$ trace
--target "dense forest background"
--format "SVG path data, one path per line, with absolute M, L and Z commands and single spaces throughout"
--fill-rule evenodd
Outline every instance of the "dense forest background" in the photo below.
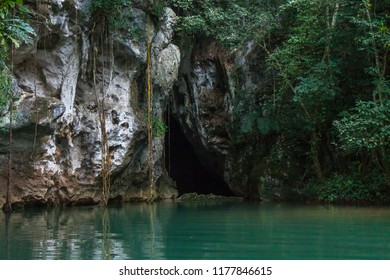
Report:
M 235 80 L 234 95 L 233 121 L 230 125 L 232 147 L 261 146 L 268 148 L 258 154 L 268 175 L 288 186 L 288 197 L 293 198 L 331 202 L 388 202 L 390 198 L 390 86 L 389 82 L 390 18 L 390 1 L 343 0 L 159 0 L 150 5 L 150 13 L 157 18 L 168 5 L 177 13 L 176 40 L 216 40 L 225 54 L 229 55 L 251 46 L 255 47 L 261 55 L 273 80 L 272 94 L 265 94 L 261 87 L 248 89 L 245 85 L 246 78 L 240 66 L 232 65 Z M 10 58 L 14 49 L 24 42 L 28 44 L 35 31 L 27 24 L 29 13 L 20 0 L 0 0 L 0 112 L 12 110 L 13 100 Z M 126 17 L 121 14 L 121 8 L 132 6 L 127 0 L 92 0 L 90 7 L 92 13 L 104 15 L 112 28 L 127 28 L 134 36 L 142 32 L 127 25 Z
M 281 1 L 186 1 L 175 0 L 164 3 L 174 7 L 180 19 L 177 29 L 179 36 L 194 36 L 201 40 L 210 37 L 220 42 L 228 52 L 234 52 L 250 43 L 255 45 L 264 56 L 268 69 L 274 77 L 273 95 L 266 97 L 261 89 L 245 91 L 245 78 L 241 75 L 239 66 L 235 69 L 236 77 L 234 120 L 231 129 L 239 132 L 231 145 L 267 145 L 263 160 L 271 176 L 291 182 L 291 194 L 303 199 L 316 199 L 329 202 L 380 201 L 389 200 L 390 172 L 390 115 L 388 54 L 390 46 L 389 16 L 390 1 L 299 0 Z

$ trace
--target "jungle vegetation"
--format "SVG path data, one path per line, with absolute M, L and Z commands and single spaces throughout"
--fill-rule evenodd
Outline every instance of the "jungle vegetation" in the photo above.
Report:
M 211 38 L 220 42 L 227 52 L 245 47 L 248 42 L 254 43 L 267 62 L 267 68 L 274 78 L 274 88 L 268 99 L 263 97 L 264 92 L 244 90 L 245 77 L 237 75 L 235 92 L 236 104 L 234 113 L 236 122 L 232 127 L 237 135 L 234 140 L 238 146 L 259 145 L 270 138 L 270 148 L 260 156 L 266 158 L 272 175 L 291 186 L 291 194 L 302 199 L 311 199 L 329 202 L 359 202 L 388 201 L 390 197 L 390 86 L 389 82 L 390 18 L 390 1 L 360 0 L 230 0 L 226 1 L 210 0 L 166 0 L 165 4 L 171 5 L 179 15 L 178 36 L 190 36 L 198 39 Z M 289 168 L 292 162 L 300 168 Z
M 385 202 L 390 200 L 390 86 L 389 82 L 390 18 L 390 0 L 161 0 L 156 0 L 149 9 L 154 16 L 160 16 L 164 6 L 172 6 L 179 18 L 175 36 L 217 40 L 226 53 L 245 48 L 251 41 L 264 57 L 267 69 L 274 79 L 273 89 L 265 99 L 260 91 L 247 91 L 244 86 L 245 78 L 240 73 L 240 69 L 236 68 L 234 122 L 231 126 L 235 136 L 231 144 L 243 147 L 269 143 L 269 149 L 261 154 L 258 160 L 266 158 L 272 176 L 290 186 L 291 195 L 303 199 L 311 199 L 329 202 Z M 0 0 L 0 114 L 5 108 L 12 109 L 11 84 L 9 72 L 12 67 L 10 60 L 13 48 L 17 48 L 21 43 L 28 43 L 34 31 L 19 17 L 22 4 L 21 0 Z M 105 14 L 111 26 L 131 30 L 133 34 L 138 34 L 118 12 L 124 7 L 131 14 L 131 4 L 124 0 L 107 1 L 96 0 L 91 9 L 97 14 Z M 300 168 L 289 168 L 294 165 Z
M 9 213 L 12 209 L 10 199 L 10 189 L 12 177 L 12 148 L 13 136 L 12 132 L 13 128 L 13 120 L 14 102 L 16 101 L 17 95 L 12 77 L 13 55 L 14 50 L 18 48 L 22 43 L 29 44 L 32 42 L 32 38 L 35 34 L 34 30 L 24 19 L 29 12 L 25 9 L 24 10 L 22 0 L 2 0 L 0 3 L 0 118 L 4 117 L 7 112 L 9 116 L 8 141 L 8 155 L 6 171 L 7 175 L 6 196 L 6 200 L 2 210 Z

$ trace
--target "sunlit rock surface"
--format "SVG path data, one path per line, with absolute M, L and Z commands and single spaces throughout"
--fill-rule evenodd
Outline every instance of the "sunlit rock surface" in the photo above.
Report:
M 31 23 L 37 33 L 33 45 L 20 47 L 13 56 L 14 74 L 20 96 L 16 104 L 13 122 L 13 163 L 11 183 L 11 198 L 14 205 L 59 203 L 64 204 L 87 204 L 99 203 L 101 198 L 100 175 L 102 154 L 101 150 L 102 140 L 98 111 L 104 95 L 104 110 L 111 165 L 111 199 L 134 200 L 143 199 L 148 180 L 146 112 L 146 28 L 150 33 L 153 51 L 152 55 L 153 71 L 157 78 L 153 83 L 153 94 L 158 103 L 153 105 L 156 117 L 162 117 L 164 103 L 175 80 L 180 62 L 180 50 L 171 43 L 175 16 L 172 10 L 166 8 L 161 20 L 147 21 L 145 1 L 135 1 L 133 24 L 145 32 L 140 40 L 134 40 L 126 34 L 116 34 L 107 37 L 101 22 L 92 22 L 86 11 L 89 1 L 54 0 L 39 3 L 26 1 L 26 5 L 36 13 L 35 18 Z M 0 128 L 0 183 L 1 189 L 0 204 L 4 203 L 8 142 L 9 114 L 3 112 Z M 163 163 L 164 140 L 156 138 L 154 142 L 154 176 L 157 183 L 164 172 Z M 176 192 L 164 186 L 162 197 L 175 196 Z

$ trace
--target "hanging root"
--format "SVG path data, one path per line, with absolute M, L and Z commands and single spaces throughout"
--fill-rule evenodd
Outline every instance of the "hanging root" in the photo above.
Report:
M 147 201 L 148 203 L 152 203 L 157 197 L 153 177 L 153 141 L 152 118 L 152 96 L 151 73 L 151 46 L 149 30 L 148 29 L 147 40 L 148 40 L 147 45 L 147 103 L 147 112 L 148 122 L 147 126 L 148 138 L 148 168 L 149 174 L 148 172 L 149 182 L 149 191 Z M 149 27 L 150 19 L 148 15 L 147 22 L 148 20 L 147 27 Z

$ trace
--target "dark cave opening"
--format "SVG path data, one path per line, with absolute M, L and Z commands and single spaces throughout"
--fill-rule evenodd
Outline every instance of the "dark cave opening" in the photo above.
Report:
M 169 125 L 165 143 L 166 153 L 166 167 L 171 177 L 176 183 L 178 190 L 179 196 L 186 193 L 210 194 L 228 196 L 232 196 L 234 195 L 228 187 L 226 183 L 222 178 L 206 168 L 199 160 L 193 148 L 183 132 L 178 121 L 173 116 L 169 116 Z

